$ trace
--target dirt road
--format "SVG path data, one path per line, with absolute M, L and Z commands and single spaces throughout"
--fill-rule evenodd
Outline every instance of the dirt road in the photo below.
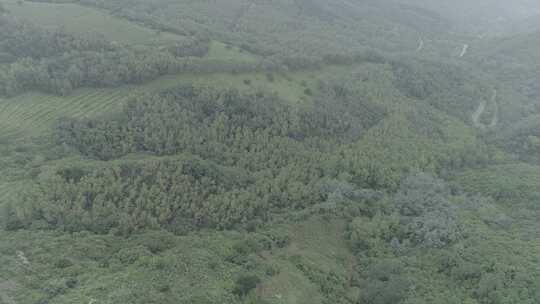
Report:
M 493 117 L 491 122 L 487 125 L 479 121 L 481 117 L 485 111 L 487 104 L 487 100 L 482 100 L 479 105 L 476 111 L 472 115 L 472 119 L 475 127 L 479 128 L 483 130 L 493 128 L 498 124 L 499 114 L 499 109 L 497 101 L 497 94 L 498 94 L 497 90 L 494 90 L 490 103 L 494 106 L 494 112 Z
M 459 56 L 460 58 L 465 56 L 468 50 L 469 46 L 468 44 L 464 44 L 461 52 Z
M 424 46 L 424 40 L 422 39 L 419 40 L 419 45 L 416 51 L 417 52 L 419 52 L 423 50 Z

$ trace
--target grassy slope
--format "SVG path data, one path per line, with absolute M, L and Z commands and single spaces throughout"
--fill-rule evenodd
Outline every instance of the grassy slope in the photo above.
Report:
M 210 59 L 233 60 L 237 61 L 252 62 L 258 62 L 258 57 L 236 47 L 232 46 L 227 47 L 227 45 L 223 43 L 216 41 L 212 41 L 210 45 L 210 50 L 206 57 Z
M 320 291 L 316 285 L 308 280 L 301 271 L 297 269 L 291 260 L 299 259 L 304 263 L 318 269 L 325 273 L 335 272 L 338 276 L 345 277 L 349 276 L 356 261 L 348 249 L 347 244 L 343 238 L 345 226 L 343 221 L 332 221 L 311 220 L 285 228 L 291 235 L 291 244 L 287 247 L 272 254 L 268 259 L 273 264 L 281 265 L 282 269 L 278 275 L 263 283 L 257 292 L 263 299 L 267 299 L 276 304 L 287 303 L 312 304 L 321 303 Z M 294 288 L 291 288 L 290 282 L 294 282 Z
M 216 299 L 232 299 L 223 292 L 232 289 L 234 278 L 243 270 L 228 259 L 234 253 L 232 246 L 245 238 L 242 234 L 234 232 L 204 233 L 182 237 L 172 237 L 172 245 L 164 251 L 153 254 L 143 250 L 139 256 L 127 262 L 122 256 L 122 248 L 145 247 L 145 236 L 135 236 L 130 240 L 109 236 L 97 236 L 82 234 L 72 236 L 46 232 L 26 232 L 8 233 L 0 232 L 3 241 L 0 245 L 0 279 L 11 279 L 27 284 L 36 281 L 46 281 L 51 287 L 68 278 L 76 278 L 78 285 L 54 299 L 54 303 L 86 303 L 94 299 L 102 303 L 128 303 L 130 296 L 146 297 L 155 301 L 165 300 L 171 293 L 175 293 L 174 298 L 181 299 L 181 303 L 192 303 L 196 299 L 206 299 L 211 304 Z M 284 231 L 290 235 L 291 241 L 288 246 L 260 252 L 250 257 L 258 264 L 252 271 L 268 279 L 257 289 L 258 295 L 270 303 L 283 303 L 316 304 L 321 302 L 319 286 L 310 280 L 296 267 L 296 263 L 303 263 L 323 273 L 335 272 L 345 276 L 354 264 L 354 258 L 349 254 L 344 238 L 344 222 L 314 219 L 299 224 L 279 225 L 271 229 Z M 20 303 L 31 303 L 45 294 L 47 290 L 19 288 L 14 294 Z M 129 290 L 132 285 L 140 286 L 140 295 L 128 295 L 123 293 L 124 288 Z M 67 259 L 72 262 L 70 267 L 59 270 L 55 265 L 60 259 Z M 23 252 L 30 264 L 22 265 L 17 251 Z M 155 292 L 163 284 L 169 284 L 170 291 Z M 264 275 L 264 270 L 271 268 L 277 274 L 272 277 Z M 108 268 L 100 267 L 102 263 L 110 264 Z M 63 252 L 60 257 L 57 250 L 63 247 Z M 42 273 L 53 274 L 45 278 Z

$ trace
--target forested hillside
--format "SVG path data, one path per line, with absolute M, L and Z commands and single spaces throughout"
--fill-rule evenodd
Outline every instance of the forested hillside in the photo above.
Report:
M 540 303 L 540 115 L 538 61 L 540 42 L 536 31 L 519 25 L 533 23 L 540 9 L 535 1 L 502 1 L 308 0 L 152 0 L 0 0 L 0 304 L 128 303 L 251 304 L 483 304 Z

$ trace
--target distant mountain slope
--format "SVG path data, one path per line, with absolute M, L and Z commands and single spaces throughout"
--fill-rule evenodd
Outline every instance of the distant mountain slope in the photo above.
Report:
M 474 60 L 479 63 L 481 67 L 490 72 L 503 82 L 511 84 L 515 90 L 522 92 L 532 103 L 533 107 L 540 106 L 540 72 L 540 37 L 540 31 L 519 35 L 515 35 L 511 37 L 498 38 L 487 40 L 478 44 L 475 51 Z
M 334 52 L 346 53 L 359 48 L 371 47 L 389 51 L 415 51 L 419 36 L 433 37 L 442 35 L 449 26 L 449 22 L 442 16 L 431 11 L 409 6 L 392 1 L 362 1 L 340 0 L 331 2 L 319 0 L 273 1 L 249 0 L 226 0 L 209 3 L 205 2 L 160 0 L 151 2 L 136 0 L 115 0 L 106 2 L 91 0 L 80 0 L 80 4 L 96 6 L 107 9 L 119 16 L 138 21 L 153 27 L 182 34 L 197 32 L 206 32 L 222 40 L 238 43 L 262 53 L 273 54 L 286 52 L 294 54 L 315 55 Z
M 438 13 L 452 21 L 456 26 L 457 30 L 475 33 L 480 35 L 484 34 L 491 35 L 497 34 L 505 31 L 505 29 L 510 23 L 536 15 L 540 13 L 540 3 L 535 0 L 516 0 L 512 1 L 496 0 L 476 0 L 472 1 L 468 0 L 442 1 L 420 0 L 398 0 L 429 9 Z

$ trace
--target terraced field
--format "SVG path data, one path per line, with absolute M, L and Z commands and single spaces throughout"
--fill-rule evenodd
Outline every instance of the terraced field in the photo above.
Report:
M 22 5 L 15 0 L 0 0 L 1 3 L 15 16 L 19 18 L 46 28 L 63 28 L 67 31 L 76 34 L 88 33 L 89 32 L 100 34 L 109 40 L 116 41 L 128 44 L 151 44 L 169 42 L 179 39 L 179 36 L 168 33 L 158 33 L 153 30 L 123 19 L 117 18 L 105 12 L 71 3 L 45 3 L 25 1 Z
M 119 108 L 129 95 L 128 87 L 123 89 L 83 89 L 68 97 L 62 97 L 37 93 L 31 93 L 22 95 L 8 99 L 0 100 L 0 138 L 9 138 L 41 135 L 48 130 L 60 117 L 91 117 L 102 113 L 106 113 Z

